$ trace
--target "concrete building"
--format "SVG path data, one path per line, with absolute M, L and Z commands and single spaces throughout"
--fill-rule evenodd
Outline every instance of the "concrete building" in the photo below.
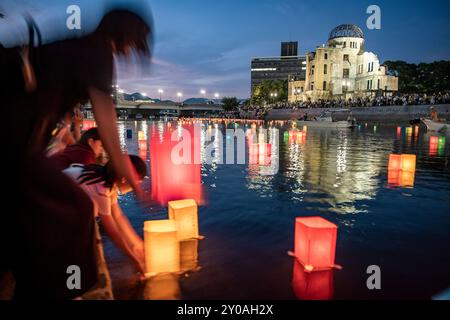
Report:
M 251 64 L 251 91 L 252 95 L 257 86 L 266 80 L 284 80 L 288 81 L 291 79 L 300 80 L 304 80 L 306 75 L 306 60 L 305 56 L 301 56 L 295 55 L 291 56 L 268 57 L 257 57 L 252 59 Z M 298 45 L 296 42 L 292 43 L 282 43 L 281 49 L 282 53 L 289 54 L 296 53 L 298 50 Z
M 364 51 L 364 34 L 357 25 L 339 25 L 331 31 L 327 44 L 306 55 L 306 73 L 304 87 L 304 92 L 299 93 L 297 84 L 290 84 L 289 98 L 290 102 L 312 100 L 312 101 L 332 99 L 337 98 L 346 99 L 388 94 L 398 91 L 398 77 L 390 74 L 386 66 L 381 65 L 377 56 L 373 53 Z M 292 83 L 297 81 L 291 78 Z

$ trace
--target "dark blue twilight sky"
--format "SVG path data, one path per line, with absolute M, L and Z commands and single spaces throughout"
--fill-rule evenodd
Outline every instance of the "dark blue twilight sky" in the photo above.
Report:
M 344 1 L 328 0 L 307 1 L 301 0 L 153 0 L 149 2 L 152 8 L 155 28 L 155 53 L 152 67 L 149 74 L 137 74 L 133 72 L 123 71 L 119 72 L 119 85 L 127 91 L 147 92 L 149 96 L 156 97 L 158 88 L 165 89 L 164 98 L 176 99 L 176 91 L 184 92 L 184 97 L 199 96 L 199 89 L 205 89 L 209 93 L 219 92 L 221 96 L 234 95 L 244 98 L 249 96 L 250 86 L 250 62 L 252 57 L 280 55 L 280 41 L 297 40 L 302 54 L 326 42 L 330 30 L 337 25 L 345 23 L 354 23 L 362 28 L 366 36 L 366 50 L 376 52 L 381 61 L 399 59 L 411 62 L 430 62 L 436 60 L 450 60 L 450 1 L 446 0 L 408 1 L 404 0 L 348 0 Z M 376 4 L 381 7 L 382 21 L 382 30 L 369 31 L 366 27 L 366 8 L 372 4 Z M 78 1 L 59 0 L 57 5 L 77 3 L 83 11 L 95 12 L 99 2 L 94 0 Z M 39 8 L 37 4 L 55 6 L 55 2 L 51 0 L 43 1 L 25 1 Z

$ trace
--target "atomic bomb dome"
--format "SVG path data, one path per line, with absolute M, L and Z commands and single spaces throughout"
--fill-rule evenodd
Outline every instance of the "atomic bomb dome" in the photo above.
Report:
M 360 38 L 364 39 L 364 34 L 362 30 L 358 26 L 351 24 L 344 24 L 338 26 L 331 31 L 329 37 L 328 41 L 338 38 L 350 37 L 351 38 Z

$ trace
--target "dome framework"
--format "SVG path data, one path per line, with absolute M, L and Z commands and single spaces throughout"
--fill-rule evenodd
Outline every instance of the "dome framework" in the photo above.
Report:
M 348 37 L 355 38 L 360 38 L 364 39 L 364 34 L 362 30 L 358 26 L 351 24 L 344 24 L 338 26 L 332 30 L 329 36 L 328 40 L 332 40 L 338 38 Z

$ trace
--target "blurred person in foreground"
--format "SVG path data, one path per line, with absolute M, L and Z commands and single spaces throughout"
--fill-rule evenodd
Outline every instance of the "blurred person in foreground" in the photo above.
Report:
M 144 17 L 146 12 L 138 9 L 139 15 L 127 10 L 112 10 L 103 15 L 101 22 L 93 32 L 80 38 L 60 41 L 35 47 L 0 48 L 0 92 L 2 96 L 2 114 L 7 120 L 1 128 L 2 138 L 9 141 L 4 157 L 8 170 L 6 179 L 13 182 L 9 189 L 12 195 L 5 197 L 6 209 L 2 220 L 5 232 L 1 233 L 2 258 L 0 269 L 10 269 L 16 280 L 15 299 L 71 299 L 81 296 L 95 286 L 97 279 L 97 254 L 95 242 L 94 203 L 81 187 L 52 165 L 45 154 L 53 130 L 60 119 L 81 101 L 90 99 L 102 144 L 110 157 L 112 169 L 119 177 L 124 178 L 134 190 L 139 199 L 144 199 L 135 171 L 131 165 L 128 156 L 122 153 L 119 140 L 115 107 L 111 98 L 113 81 L 114 56 L 130 57 L 133 51 L 143 57 L 150 57 L 149 41 L 153 24 Z M 81 289 L 68 289 L 69 266 L 77 266 L 81 271 Z

